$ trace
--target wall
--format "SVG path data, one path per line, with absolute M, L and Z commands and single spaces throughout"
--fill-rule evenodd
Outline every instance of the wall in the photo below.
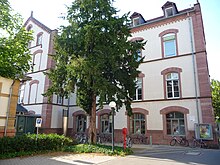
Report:
M 5 132 L 5 129 L 7 128 L 6 133 L 6 136 L 14 136 L 15 134 L 15 126 L 14 128 L 15 122 L 16 108 L 17 106 L 18 94 L 20 83 L 20 81 L 16 80 L 13 84 L 13 80 L 0 77 L 0 107 L 1 105 L 0 114 L 0 137 L 4 136 Z M 8 116 L 8 122 L 5 121 L 7 120 L 7 114 Z M 11 99 L 10 96 L 10 91 L 12 92 L 11 95 Z M 7 127 L 6 128 L 6 122 L 7 123 L 7 126 Z M 12 87 L 12 90 L 9 89 Z M 10 105 L 9 103 L 10 100 Z M 9 108 L 8 106 L 9 104 Z

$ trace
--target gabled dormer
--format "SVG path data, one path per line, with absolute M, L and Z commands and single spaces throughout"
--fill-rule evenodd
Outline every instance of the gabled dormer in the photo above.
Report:
M 162 8 L 164 13 L 164 17 L 170 17 L 176 15 L 178 12 L 177 8 L 175 3 L 168 1 L 162 6 Z
M 140 13 L 134 12 L 130 17 L 132 21 L 132 26 L 134 27 L 139 25 L 145 23 L 145 19 L 143 17 Z

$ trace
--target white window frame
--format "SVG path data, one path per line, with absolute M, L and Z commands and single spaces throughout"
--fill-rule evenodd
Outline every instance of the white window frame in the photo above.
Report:
M 177 56 L 177 48 L 176 43 L 177 45 L 176 41 L 176 37 L 175 33 L 170 33 L 163 36 L 163 44 L 164 52 L 164 56 L 167 57 Z M 167 48 L 166 43 L 167 43 L 170 42 L 171 44 L 171 41 L 173 45 L 172 49 L 175 51 L 171 53 L 173 54 L 167 54 L 166 52 Z
M 104 114 L 100 116 L 101 131 L 101 133 L 111 133 L 112 131 L 112 121 L 110 117 L 112 117 L 108 114 Z
M 173 98 L 180 98 L 180 89 L 179 78 L 179 74 L 175 72 L 171 72 L 173 73 L 169 73 L 166 75 L 166 87 L 167 93 L 166 91 L 167 95 L 167 98 L 170 98 L 168 99 Z M 170 83 L 171 87 L 172 96 L 170 97 L 168 91 L 168 86 L 167 84 Z M 175 81 L 177 81 L 177 86 L 178 84 L 177 88 L 178 86 L 178 91 L 175 91 Z M 178 96 L 175 96 L 175 92 L 178 92 Z M 169 77 L 168 79 L 168 75 L 171 75 L 170 79 Z
M 134 101 L 142 100 L 143 98 L 143 78 L 137 78 L 136 80 L 136 84 L 137 88 L 136 88 L 134 97 L 133 98 Z M 139 95 L 139 93 L 137 92 L 141 91 L 141 95 Z M 141 96 L 141 98 L 138 97 Z
M 81 133 L 86 131 L 87 120 L 86 119 L 86 115 L 77 115 L 76 118 L 76 128 L 78 133 Z

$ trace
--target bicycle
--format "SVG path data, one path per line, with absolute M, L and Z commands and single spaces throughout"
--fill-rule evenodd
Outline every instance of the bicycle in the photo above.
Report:
M 182 146 L 189 146 L 189 142 L 188 141 L 185 137 L 180 137 L 178 138 L 175 136 L 174 135 L 170 142 L 170 146 L 173 146 L 177 144 L 177 143 Z
M 126 138 L 126 146 L 127 148 L 131 148 L 132 146 L 132 140 L 128 135 Z
M 88 143 L 88 139 L 86 135 L 84 134 L 75 134 L 75 139 L 79 142 L 77 143 L 84 144 Z
M 196 139 L 193 135 L 192 139 L 193 137 L 193 141 L 191 147 L 193 148 L 198 147 L 203 148 L 207 148 L 207 144 L 201 139 Z

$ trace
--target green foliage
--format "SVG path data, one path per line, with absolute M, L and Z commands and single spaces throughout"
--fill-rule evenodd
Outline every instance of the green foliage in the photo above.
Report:
M 133 153 L 131 149 L 127 148 L 125 151 L 122 147 L 115 146 L 114 148 L 114 152 L 112 152 L 112 148 L 111 146 L 101 145 L 82 144 L 77 144 L 79 145 L 70 146 L 66 146 L 64 149 L 65 152 L 82 153 L 102 153 L 108 155 L 117 155 L 124 156 L 130 154 L 132 154 Z
M 64 146 L 72 144 L 72 140 L 62 135 L 52 134 L 47 134 L 49 135 L 43 134 L 38 134 L 40 135 L 32 134 L 26 134 L 26 135 L 11 137 L 6 137 L 0 138 L 0 158 L 4 158 L 7 155 L 14 156 L 12 155 L 18 156 L 27 154 L 28 155 L 31 153 L 36 153 L 48 151 L 60 151 L 62 150 Z
M 12 10 L 8 1 L 9 0 L 0 0 L 0 76 L 10 78 L 15 78 L 17 74 L 18 75 L 22 75 L 29 70 L 29 65 L 28 63 L 31 59 L 30 53 L 28 47 L 28 42 L 33 39 L 32 38 L 32 33 L 26 31 L 22 24 L 22 20 L 19 14 L 13 14 L 13 10 Z
M 212 98 L 212 103 L 214 110 L 215 116 L 216 116 L 220 117 L 220 82 L 217 80 L 212 79 L 211 82 Z
M 56 44 L 57 53 L 54 59 L 56 62 L 56 66 L 47 73 L 52 83 L 52 85 L 45 94 L 45 96 L 52 96 L 53 93 L 67 97 L 71 92 L 75 92 L 75 85 L 77 88 L 77 104 L 87 112 L 91 117 L 91 123 L 95 123 L 96 117 L 94 116 L 97 109 L 97 104 L 100 109 L 104 106 L 102 105 L 114 101 L 115 101 L 117 105 L 116 110 L 120 109 L 125 104 L 128 115 L 131 115 L 131 102 L 135 92 L 136 84 L 135 80 L 140 72 L 138 68 L 142 60 L 138 60 L 138 55 L 137 51 L 143 48 L 144 44 L 142 41 L 133 42 L 129 41 L 130 34 L 128 14 L 125 14 L 121 17 L 117 16 L 117 10 L 112 6 L 113 0 L 75 0 L 69 8 L 67 18 L 69 25 L 65 27 L 61 27 L 61 34 L 57 37 Z M 94 137 L 96 136 L 95 128 L 89 126 L 90 137 Z M 96 142 L 95 138 L 91 142 Z

